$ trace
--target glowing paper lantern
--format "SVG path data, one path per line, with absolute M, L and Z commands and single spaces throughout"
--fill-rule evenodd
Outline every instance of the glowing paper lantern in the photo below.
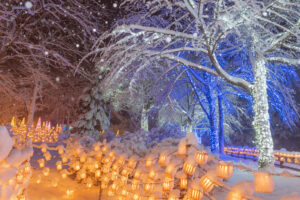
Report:
M 80 162 L 82 163 L 86 162 L 87 157 L 86 154 L 82 153 L 80 156 Z
M 137 161 L 136 161 L 135 157 L 131 157 L 128 162 L 127 167 L 131 169 L 133 169 L 136 165 Z
M 57 149 L 58 147 L 58 152 L 61 156 L 64 152 L 64 146 L 60 145 L 58 145 Z
M 121 173 L 122 176 L 126 176 L 127 177 L 129 175 L 130 171 L 130 169 L 126 168 L 124 168 Z
M 50 153 L 47 151 L 44 153 L 44 156 L 47 161 L 51 160 L 51 156 L 52 157 Z
M 153 163 L 155 158 L 154 157 L 153 155 L 148 155 L 150 156 L 147 156 L 145 163 L 145 167 L 146 169 L 150 168 Z
M 120 186 L 122 186 L 127 184 L 128 177 L 125 176 L 121 176 L 120 183 L 119 182 Z
M 43 143 L 41 145 L 41 151 L 44 153 L 46 153 L 48 148 L 47 144 Z
M 40 169 L 41 167 L 42 169 L 45 165 L 45 160 L 43 159 L 39 159 L 38 161 Z
M 116 163 L 115 162 L 112 166 L 112 171 L 119 172 L 120 166 Z
M 231 164 L 221 161 L 220 161 L 217 167 L 217 168 L 216 172 L 218 177 L 222 178 L 227 180 L 228 179 L 232 176 L 233 172 L 233 166 Z
M 113 184 L 112 182 L 111 188 L 114 192 L 115 191 L 118 189 L 118 184 L 114 182 Z
M 115 151 L 110 151 L 108 154 L 108 155 L 111 159 L 115 158 Z
M 137 169 L 134 174 L 134 179 L 139 179 L 142 173 L 143 172 L 139 169 Z
M 189 175 L 192 175 L 195 171 L 196 168 L 194 159 L 193 159 L 189 157 L 185 162 L 183 168 L 185 173 Z
M 187 147 L 186 142 L 184 137 L 183 139 L 181 139 L 178 145 L 178 148 L 177 152 L 178 156 L 186 156 L 187 152 Z
M 121 194 L 123 197 L 127 197 L 128 196 L 128 192 L 126 188 L 124 188 L 121 190 Z
M 99 168 L 97 171 L 96 169 L 95 176 L 97 178 L 99 178 L 101 175 L 101 170 Z
M 62 162 L 61 161 L 58 161 L 56 162 L 57 170 L 62 170 Z
M 202 189 L 200 188 L 199 183 L 198 185 L 196 181 L 195 180 L 192 184 L 190 194 L 191 199 L 196 200 L 202 199 L 203 195 Z
M 233 190 L 231 191 L 230 191 L 226 197 L 226 200 L 246 200 L 246 198 L 243 198 L 242 194 L 240 192 Z
M 123 153 L 122 155 L 120 155 L 116 163 L 118 163 L 116 164 L 120 166 L 124 165 L 126 157 Z
M 175 170 L 175 164 L 171 163 L 172 164 L 168 164 L 168 166 L 166 168 L 165 173 L 165 177 L 169 178 L 173 178 L 173 177 Z
M 107 192 L 107 194 L 110 198 L 111 197 L 115 196 L 115 194 L 113 190 L 111 189 L 110 188 Z
M 170 191 L 172 188 L 173 184 L 173 180 L 169 178 L 165 178 L 163 182 L 163 192 L 170 192 Z
M 187 180 L 187 175 L 186 174 L 182 174 L 180 177 L 180 189 L 187 189 L 188 179 Z
M 50 171 L 51 170 L 47 167 L 42 170 L 44 171 L 42 171 L 44 176 L 49 176 Z
M 86 177 L 86 173 L 85 169 L 81 169 L 79 172 L 79 174 L 81 179 L 85 179 Z
M 144 185 L 144 189 L 145 193 L 151 193 L 153 189 L 153 184 L 151 183 L 145 183 Z
M 202 165 L 206 164 L 208 159 L 208 156 L 206 152 L 204 151 L 200 151 L 195 153 L 195 157 L 194 157 L 197 164 Z
M 148 177 L 152 180 L 154 180 L 156 178 L 157 174 L 157 173 L 156 169 L 152 168 L 149 172 Z
M 139 189 L 139 180 L 133 179 L 132 182 L 131 187 L 132 191 L 135 191 Z
M 68 156 L 64 154 L 60 157 L 62 158 L 62 162 L 64 163 L 68 162 Z
M 93 148 L 95 152 L 101 151 L 100 150 L 100 143 L 97 142 L 93 144 Z
M 16 125 L 15 117 L 13 116 L 10 124 L 12 127 L 13 129 Z
M 86 185 L 89 189 L 90 188 L 93 186 L 93 182 L 91 178 L 88 178 L 87 181 Z
M 41 182 L 41 178 L 42 179 L 41 175 L 38 175 L 36 182 L 38 184 L 42 183 Z
M 141 197 L 139 193 L 135 193 L 133 196 L 133 200 L 141 200 Z
M 272 193 L 274 188 L 274 183 L 273 179 L 271 175 L 265 172 L 254 172 L 254 181 L 255 191 L 258 193 Z
M 207 176 L 205 175 L 206 176 L 202 176 L 199 182 L 203 190 L 208 193 L 213 189 L 214 185 L 213 181 Z
M 74 169 L 77 171 L 80 170 L 80 164 L 77 160 L 74 165 Z
M 68 173 L 66 169 L 65 169 L 61 171 L 62 178 L 65 179 L 67 177 Z
M 101 161 L 103 156 L 102 152 L 100 151 L 99 153 L 98 151 L 95 157 L 97 161 Z
M 24 177 L 22 173 L 18 173 L 20 174 L 17 174 L 16 179 L 19 184 L 22 184 Z
M 105 145 L 101 148 L 103 149 L 101 150 L 104 154 L 109 151 L 109 149 L 107 145 Z
M 74 195 L 74 190 L 70 189 L 67 189 L 66 192 L 67 198 L 72 198 Z
M 118 175 L 119 174 L 115 171 L 114 170 L 111 174 L 111 180 L 113 181 L 117 179 Z
M 162 152 L 159 157 L 158 164 L 163 167 L 167 166 L 167 165 L 169 162 L 169 157 L 167 152 Z
M 156 200 L 156 197 L 154 196 L 150 196 L 149 195 L 148 200 Z

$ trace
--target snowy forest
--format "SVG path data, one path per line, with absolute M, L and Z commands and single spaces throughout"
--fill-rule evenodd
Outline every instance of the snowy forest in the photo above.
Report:
M 52 200 L 71 199 L 154 200 L 158 199 L 175 200 L 300 200 L 300 124 L 299 120 L 300 82 L 300 0 L 48 0 L 0 0 L 0 200 Z

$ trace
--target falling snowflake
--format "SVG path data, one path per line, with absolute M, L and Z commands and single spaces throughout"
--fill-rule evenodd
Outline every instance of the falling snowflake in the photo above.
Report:
M 93 31 L 94 32 L 98 31 L 94 28 Z
M 78 44 L 76 44 L 76 46 L 78 49 L 80 45 Z
M 197 33 L 194 33 L 193 36 L 195 38 L 197 38 Z
M 105 21 L 105 24 L 108 24 L 108 21 Z
M 28 1 L 25 2 L 25 7 L 29 9 L 31 9 L 33 5 L 32 2 Z
M 113 7 L 116 8 L 117 7 L 117 3 L 113 3 Z
M 49 53 L 50 52 L 46 51 L 43 53 L 47 56 Z
M 56 77 L 56 82 L 59 82 L 60 80 L 60 78 L 58 77 Z
M 265 17 L 268 16 L 268 12 L 267 11 L 263 11 L 262 15 Z

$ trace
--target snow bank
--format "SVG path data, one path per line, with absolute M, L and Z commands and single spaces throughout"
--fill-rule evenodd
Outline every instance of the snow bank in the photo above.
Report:
M 32 144 L 30 140 L 25 144 L 24 144 L 22 149 L 17 148 L 14 145 L 13 139 L 10 135 L 6 127 L 2 126 L 0 129 L 0 200 L 11 200 L 18 199 L 24 195 L 24 190 L 28 187 L 31 175 L 31 171 L 29 162 L 31 155 L 32 157 L 33 151 Z

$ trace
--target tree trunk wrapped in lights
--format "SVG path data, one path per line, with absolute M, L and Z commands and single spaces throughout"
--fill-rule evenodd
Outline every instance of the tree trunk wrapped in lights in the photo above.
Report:
M 254 107 L 253 105 L 254 113 L 253 127 L 254 126 L 257 147 L 259 150 L 259 159 L 258 164 L 259 168 L 271 168 L 274 164 L 273 146 L 273 142 L 270 127 L 270 123 L 269 108 L 267 90 L 267 73 L 266 64 L 264 58 L 258 53 L 256 57 L 254 68 L 254 76 L 255 78 L 252 93 L 254 101 Z

